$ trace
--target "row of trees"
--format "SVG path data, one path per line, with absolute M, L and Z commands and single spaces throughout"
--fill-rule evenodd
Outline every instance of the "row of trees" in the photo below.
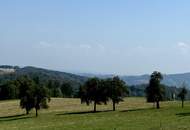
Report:
M 29 111 L 34 108 L 36 111 L 36 116 L 38 116 L 38 110 L 41 108 L 48 108 L 47 102 L 50 101 L 50 97 L 54 96 L 55 97 L 59 96 L 57 95 L 60 92 L 58 91 L 62 91 L 62 93 L 66 93 L 68 94 L 72 92 L 72 87 L 68 84 L 64 84 L 60 85 L 58 82 L 54 81 L 49 81 L 47 85 L 42 84 L 37 76 L 32 78 L 28 76 L 22 76 L 15 80 L 9 81 L 5 84 L 0 86 L 0 98 L 5 98 L 15 97 L 20 99 L 20 107 L 26 110 L 26 114 L 29 114 Z M 92 103 L 94 104 L 94 112 L 96 112 L 96 105 L 99 104 L 107 104 L 108 101 L 111 101 L 113 105 L 113 110 L 114 112 L 116 108 L 116 104 L 117 104 L 121 101 L 123 101 L 123 98 L 129 94 L 128 87 L 117 75 L 116 77 L 105 79 L 91 78 L 87 80 L 84 84 L 85 85 L 80 86 L 79 90 L 77 95 L 81 98 L 81 103 L 85 103 L 88 105 Z M 161 84 L 161 80 L 163 79 L 162 73 L 156 71 L 152 73 L 150 77 L 149 84 L 146 88 L 145 92 L 146 96 L 148 102 L 156 103 L 156 107 L 160 109 L 160 105 L 159 102 L 164 100 L 165 94 L 165 89 L 164 85 Z M 183 87 L 177 96 L 181 99 L 182 103 L 182 107 L 184 106 L 184 102 L 187 91 L 185 87 L 185 85 L 183 85 Z M 64 95 L 67 96 L 69 95 Z
M 105 79 L 92 78 L 87 81 L 86 82 L 83 86 L 80 87 L 79 92 L 79 96 L 81 99 L 81 103 L 85 103 L 88 105 L 92 103 L 94 103 L 94 112 L 96 112 L 96 104 L 103 104 L 101 103 L 107 104 L 108 101 L 111 100 L 113 105 L 113 111 L 115 111 L 115 104 L 120 103 L 118 102 L 123 101 L 123 97 L 127 95 L 129 92 L 128 93 L 128 88 L 125 83 L 125 82 L 121 80 L 117 75 L 116 77 Z M 161 73 L 156 71 L 152 73 L 150 77 L 149 83 L 145 90 L 145 94 L 147 99 L 147 102 L 151 102 L 155 104 L 156 102 L 156 108 L 159 109 L 160 107 L 160 101 L 164 101 L 166 98 L 166 92 L 165 85 L 161 84 L 161 82 L 163 79 L 163 77 Z M 178 94 L 178 97 L 181 99 L 182 103 L 182 107 L 184 107 L 184 102 L 187 91 L 185 87 L 185 84 L 183 84 L 183 86 Z
M 75 91 L 74 93 L 73 87 L 70 83 L 64 82 L 63 83 L 56 80 L 49 80 L 46 82 L 45 82 L 38 81 L 40 85 L 46 87 L 47 90 L 48 88 L 49 96 L 52 97 L 63 97 L 67 98 L 76 96 L 77 95 Z M 19 97 L 19 89 L 18 84 L 15 84 L 15 82 L 16 80 L 11 80 L 1 83 L 0 84 L 0 100 L 11 99 L 18 99 Z M 32 77 L 26 76 L 25 77 L 31 78 L 29 79 L 34 79 L 39 76 Z M 17 78 L 17 81 L 19 79 L 21 80 L 23 76 Z M 39 78 L 38 79 L 39 81 Z
M 60 97 L 69 98 L 74 96 L 74 92 L 73 88 L 70 83 L 66 82 L 62 83 L 56 80 L 49 80 L 46 85 L 49 90 L 51 98 L 52 97 Z
M 123 97 L 127 95 L 128 94 L 128 90 L 126 85 L 124 81 L 122 81 L 117 75 L 116 77 L 105 79 L 92 78 L 87 81 L 86 82 L 83 86 L 80 87 L 79 92 L 79 96 L 81 99 L 81 103 L 85 103 L 88 105 L 92 103 L 94 104 L 94 112 L 96 112 L 96 105 L 99 104 L 103 104 L 101 103 L 107 104 L 108 101 L 111 100 L 113 105 L 113 111 L 115 111 L 115 104 L 117 104 L 121 101 L 123 101 Z

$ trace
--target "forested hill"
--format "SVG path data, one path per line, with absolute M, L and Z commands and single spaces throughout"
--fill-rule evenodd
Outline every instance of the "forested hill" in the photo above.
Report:
M 77 88 L 79 84 L 83 84 L 87 79 L 89 77 L 93 77 L 106 78 L 113 77 L 113 75 L 105 75 L 85 74 L 73 74 L 64 72 L 56 71 L 45 69 L 34 67 L 25 67 L 21 68 L 17 66 L 16 66 L 2 65 L 4 66 L 0 66 L 0 83 L 3 81 L 10 79 L 14 79 L 18 76 L 24 75 L 35 76 L 39 76 L 39 77 L 42 82 L 50 80 L 57 80 L 61 82 L 66 82 L 71 83 L 71 85 L 75 88 L 76 86 Z M 162 83 L 168 86 L 175 86 L 180 87 L 184 81 L 189 89 L 190 87 L 190 73 L 185 73 L 183 74 L 174 74 L 164 75 L 164 81 L 163 79 Z M 121 79 L 125 81 L 129 86 L 134 85 L 147 84 L 149 80 L 149 75 L 141 75 L 139 76 L 120 76 Z
M 73 74 L 64 72 L 54 71 L 46 69 L 39 68 L 33 67 L 30 66 L 21 68 L 17 66 L 13 66 L 3 65 L 4 66 L 0 66 L 0 83 L 2 83 L 6 81 L 11 79 L 15 79 L 20 76 L 25 75 L 29 75 L 27 76 L 33 77 L 38 76 L 41 82 L 47 82 L 49 80 L 56 80 L 60 82 L 70 83 L 74 88 L 77 88 L 79 85 L 84 83 L 87 79 L 86 77 Z

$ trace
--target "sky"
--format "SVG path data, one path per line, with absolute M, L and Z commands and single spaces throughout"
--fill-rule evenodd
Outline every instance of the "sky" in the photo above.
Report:
M 118 74 L 119 75 L 134 75 L 149 74 L 156 70 L 168 74 L 190 72 L 190 11 L 190 0 L 26 0 L 2 0 L 0 3 L 0 64 L 16 65 L 21 66 L 33 66 L 62 71 L 78 73 Z

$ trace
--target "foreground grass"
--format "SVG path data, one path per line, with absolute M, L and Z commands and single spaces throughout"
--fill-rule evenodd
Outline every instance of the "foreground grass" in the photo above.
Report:
M 35 117 L 34 111 L 29 115 L 23 115 L 26 111 L 19 109 L 19 100 L 5 101 L 0 101 L 0 130 L 190 130 L 190 102 L 185 102 L 185 108 L 183 109 L 180 107 L 181 103 L 179 102 L 165 102 L 161 103 L 161 110 L 152 109 L 152 104 L 145 103 L 145 99 L 141 98 L 126 98 L 124 102 L 120 103 L 117 107 L 117 111 L 114 112 L 110 111 L 112 108 L 111 104 L 105 105 L 97 106 L 97 110 L 102 112 L 93 113 L 89 112 L 93 109 L 93 106 L 86 106 L 85 104 L 81 105 L 79 99 L 67 99 L 53 98 L 50 103 L 50 108 L 47 110 L 41 110 L 39 113 L 39 117 Z

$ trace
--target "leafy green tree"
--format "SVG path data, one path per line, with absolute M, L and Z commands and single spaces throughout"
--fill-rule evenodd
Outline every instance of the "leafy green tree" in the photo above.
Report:
M 63 97 L 67 97 L 66 98 L 74 96 L 73 95 L 73 89 L 70 83 L 63 83 L 61 86 L 61 90 Z
M 47 101 L 50 101 L 50 97 L 48 91 L 48 89 L 41 84 L 40 84 L 38 76 L 37 78 L 36 76 L 34 80 L 35 84 L 33 93 L 34 101 L 34 106 L 36 113 L 36 118 L 38 115 L 38 110 L 41 108 L 48 108 Z
M 156 101 L 156 108 L 159 109 L 160 107 L 160 106 L 159 102 L 163 100 L 164 100 L 165 90 L 163 86 L 161 85 L 160 84 L 160 83 L 163 78 L 162 74 L 160 72 L 154 71 L 151 75 L 150 77 L 149 84 L 145 91 L 146 93 L 147 100 L 148 102 L 152 102 L 155 103 Z
M 29 111 L 34 108 L 35 108 L 36 112 L 36 116 L 38 116 L 38 110 L 41 108 L 47 108 L 47 100 L 50 100 L 48 93 L 47 88 L 43 87 L 39 82 L 38 76 L 37 78 L 31 79 L 27 76 L 24 76 L 17 79 L 17 85 L 19 86 L 19 90 L 20 104 L 21 108 L 26 109 L 26 114 L 29 114 Z
M 123 97 L 127 95 L 129 93 L 126 85 L 124 81 L 123 81 L 117 76 L 114 77 L 106 80 L 107 84 L 108 96 L 112 101 L 113 107 L 113 111 L 115 111 L 115 104 L 117 104 L 121 101 L 123 101 Z
M 0 84 L 0 98 L 1 100 L 8 99 L 13 99 L 18 98 L 18 89 L 16 85 L 15 85 L 13 81 L 7 81 L 7 82 L 2 84 L 1 86 Z
M 92 78 L 88 79 L 84 85 L 85 86 L 81 86 L 79 90 L 79 95 L 81 99 L 81 103 L 86 103 L 88 105 L 93 102 L 94 104 L 94 112 L 96 112 L 96 105 L 99 104 L 105 103 L 106 105 L 107 100 L 108 100 L 106 96 L 106 94 L 104 94 L 104 92 L 101 87 L 103 85 L 103 81 L 102 83 L 98 78 Z
M 60 82 L 57 80 L 49 80 L 47 84 L 47 86 L 50 90 L 50 93 L 51 97 L 62 97 L 62 94 L 60 86 Z
M 184 106 L 184 101 L 187 94 L 187 90 L 185 86 L 185 84 L 183 84 L 183 88 L 182 86 L 180 93 L 179 91 L 178 97 L 181 99 L 182 103 L 182 109 Z
M 27 76 L 23 76 L 18 79 L 17 80 L 17 84 L 19 88 L 19 92 L 20 104 L 21 108 L 25 109 L 26 110 L 26 114 L 29 114 L 29 112 L 34 106 L 34 95 L 33 97 L 34 89 L 34 82 Z

